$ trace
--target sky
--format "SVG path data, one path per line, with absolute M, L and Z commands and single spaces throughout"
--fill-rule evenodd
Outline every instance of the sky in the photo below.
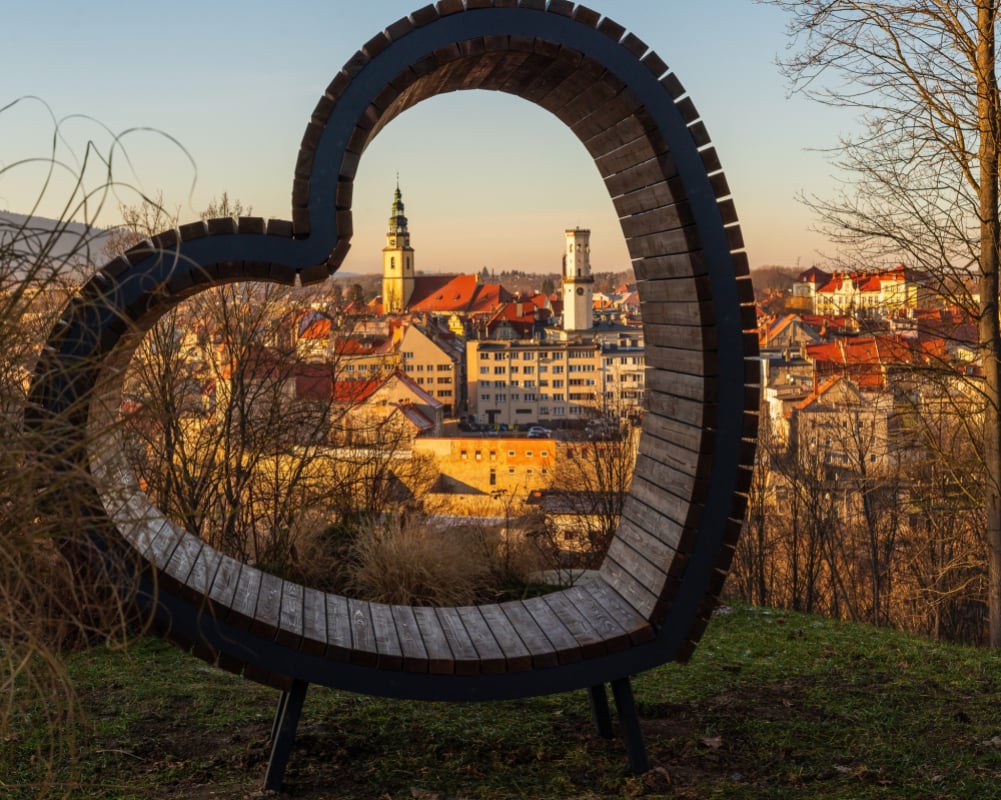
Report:
M 341 66 L 374 34 L 426 3 L 422 0 L 309 0 L 265 3 L 258 0 L 183 0 L 157 5 L 125 0 L 99 0 L 88 4 L 37 0 L 5 8 L 5 41 L 0 60 L 0 210 L 60 217 L 68 206 L 73 176 L 86 161 L 84 185 L 96 194 L 73 215 L 106 226 L 120 222 L 120 207 L 162 193 L 164 205 L 186 223 L 224 192 L 258 216 L 290 219 L 290 192 L 298 145 L 315 104 Z M 354 272 L 378 272 L 392 198 L 398 174 L 418 269 L 437 272 L 518 269 L 534 272 L 558 272 L 566 227 L 590 227 L 593 271 L 625 269 L 630 263 L 614 210 L 591 158 L 570 131 L 551 114 L 521 99 L 494 92 L 458 92 L 426 100 L 389 123 L 363 154 L 355 181 L 353 246 L 341 269 Z M 787 46 L 783 12 L 748 0 L 592 0 L 585 4 L 623 25 L 653 48 L 680 78 L 705 121 L 732 189 L 752 268 L 770 265 L 807 267 L 828 262 L 837 254 L 813 228 L 815 220 L 797 196 L 831 193 L 833 169 L 824 154 L 853 123 L 844 113 L 790 94 L 774 62 Z M 95 191 L 105 184 L 107 159 L 118 187 L 112 194 Z M 48 176 L 46 162 L 54 147 L 60 167 Z

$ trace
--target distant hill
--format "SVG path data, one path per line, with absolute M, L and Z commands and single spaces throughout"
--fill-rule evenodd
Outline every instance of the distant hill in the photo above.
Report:
M 6 276 L 23 278 L 39 270 L 48 275 L 55 275 L 72 282 L 80 282 L 107 260 L 104 249 L 109 234 L 108 230 L 91 227 L 85 224 L 26 215 L 8 211 L 0 211 L 0 263 Z

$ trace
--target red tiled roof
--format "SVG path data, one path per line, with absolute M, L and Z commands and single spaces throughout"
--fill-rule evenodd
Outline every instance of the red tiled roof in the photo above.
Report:
M 840 375 L 834 375 L 820 384 L 808 395 L 793 407 L 797 410 L 803 410 L 816 402 L 832 388 L 844 378 Z
M 416 276 L 414 290 L 408 304 L 409 310 L 413 312 L 457 312 L 471 314 L 492 312 L 498 304 L 512 300 L 513 296 L 498 284 L 480 284 L 476 275 L 443 276 L 439 275 Z

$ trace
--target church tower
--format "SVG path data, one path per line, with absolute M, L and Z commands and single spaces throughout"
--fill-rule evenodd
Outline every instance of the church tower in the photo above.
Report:
M 563 302 L 563 331 L 589 331 L 593 326 L 593 280 L 590 267 L 590 248 L 589 244 L 590 230 L 575 228 L 566 230 L 566 247 L 563 257 L 562 290 Z
M 405 312 L 414 289 L 414 251 L 410 244 L 410 240 L 401 192 L 397 182 L 388 228 L 386 245 L 383 250 L 382 304 L 384 314 Z

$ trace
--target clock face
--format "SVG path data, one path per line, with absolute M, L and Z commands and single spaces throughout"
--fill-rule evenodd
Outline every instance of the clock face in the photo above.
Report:
M 584 288 L 582 287 L 577 287 L 576 291 L 577 295 L 583 295 L 584 293 Z

